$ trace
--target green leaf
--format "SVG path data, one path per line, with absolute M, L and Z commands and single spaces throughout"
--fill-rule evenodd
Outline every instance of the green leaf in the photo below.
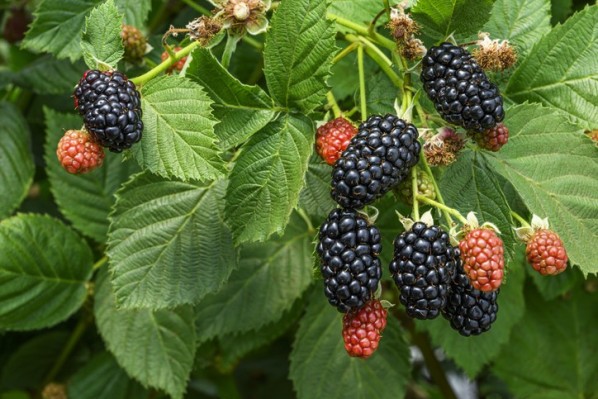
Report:
M 539 102 L 563 110 L 585 128 L 592 129 L 598 120 L 598 70 L 595 66 L 598 49 L 598 7 L 588 7 L 567 20 L 564 25 L 558 25 L 535 45 L 513 74 L 506 89 L 506 95 L 516 102 L 522 103 L 526 101 Z
M 102 167 L 83 175 L 73 175 L 64 170 L 56 158 L 56 150 L 58 142 L 66 130 L 73 129 L 79 129 L 81 124 L 81 117 L 77 115 L 59 113 L 48 108 L 44 108 L 44 112 L 46 124 L 46 142 L 44 148 L 44 158 L 47 166 L 46 170 L 50 181 L 52 194 L 61 212 L 73 225 L 78 230 L 102 244 L 106 241 L 109 223 L 108 216 L 114 202 L 114 192 L 139 168 L 133 161 L 122 162 L 122 155 L 107 152 Z
M 32 63 L 21 69 L 14 76 L 14 83 L 22 87 L 30 90 L 38 94 L 55 94 L 72 93 L 75 84 L 81 77 L 82 71 L 86 68 L 82 62 L 72 63 L 67 60 L 58 60 L 54 57 L 50 55 L 46 55 L 39 58 Z M 48 76 L 53 77 L 48 80 Z
M 497 0 L 494 4 L 490 19 L 484 26 L 482 31 L 490 33 L 492 39 L 499 39 L 508 40 L 517 46 L 518 54 L 520 58 L 529 51 L 534 44 L 543 36 L 551 31 L 550 18 L 550 0 Z
M 142 87 L 142 104 L 144 128 L 143 139 L 131 149 L 132 154 L 142 167 L 162 176 L 179 178 L 185 180 L 210 180 L 222 176 L 225 169 L 215 142 L 214 126 L 216 122 L 211 111 L 211 101 L 200 85 L 185 78 L 172 76 L 165 76 L 151 80 Z
M 366 85 L 367 108 L 369 114 L 379 114 L 383 115 L 389 112 L 394 112 L 394 102 L 397 98 L 398 90 L 385 73 L 380 71 L 372 75 L 369 75 Z
M 288 222 L 291 212 L 297 205 L 300 191 L 303 185 L 309 159 L 313 149 L 314 132 L 313 123 L 308 118 L 298 115 L 283 114 L 254 135 L 245 145 L 230 175 L 230 183 L 227 190 L 225 210 L 228 222 L 231 227 L 236 243 L 251 241 L 264 241 L 273 233 L 281 233 Z
M 111 216 L 111 223 L 108 247 L 112 284 L 118 303 L 126 308 L 137 307 L 147 307 L 155 309 L 196 303 L 207 294 L 219 290 L 237 264 L 237 250 L 233 247 L 231 231 L 223 223 L 223 200 L 225 181 L 207 186 L 200 184 L 165 180 L 149 173 L 143 173 L 136 176 L 118 193 L 115 209 Z
M 598 391 L 598 367 L 595 350 L 598 346 L 598 294 L 585 292 L 578 288 L 569 299 L 557 299 L 549 302 L 543 301 L 536 291 L 531 289 L 526 292 L 526 308 L 525 315 L 514 329 L 508 345 L 504 346 L 500 356 L 496 360 L 494 370 L 508 385 L 515 397 L 530 399 L 562 399 L 595 398 Z
M 200 341 L 206 341 L 214 337 L 226 334 L 241 333 L 256 329 L 278 320 L 284 312 L 291 308 L 293 304 L 303 293 L 312 281 L 313 259 L 313 249 L 312 238 L 316 232 L 310 232 L 304 221 L 294 213 L 284 236 L 263 244 L 250 244 L 243 247 L 241 252 L 239 269 L 232 274 L 228 282 L 218 293 L 209 295 L 196 306 L 196 329 Z
M 421 32 L 430 38 L 429 42 L 434 43 L 443 40 L 452 34 L 456 37 L 463 38 L 477 33 L 488 19 L 490 11 L 492 8 L 493 0 L 418 0 L 412 11 L 413 18 L 422 26 Z
M 489 331 L 477 336 L 464 337 L 450 327 L 449 323 L 441 316 L 436 319 L 417 323 L 418 329 L 425 329 L 430 333 L 433 343 L 443 348 L 444 352 L 460 366 L 471 379 L 481 371 L 483 367 L 497 357 L 503 348 L 512 346 L 510 335 L 512 330 L 519 331 L 513 326 L 523 317 L 524 307 L 523 285 L 525 274 L 523 268 L 527 267 L 522 259 L 524 250 L 520 249 L 517 261 L 512 263 L 506 278 L 501 287 L 498 299 L 499 308 L 496 320 Z
M 67 330 L 47 332 L 29 339 L 15 350 L 10 357 L 2 367 L 0 375 L 0 391 L 4 391 L 10 389 L 18 389 L 37 390 L 43 388 L 43 383 L 46 376 L 54 364 L 57 358 L 68 341 L 70 334 Z
M 268 124 L 276 115 L 272 99 L 258 86 L 249 86 L 242 83 L 228 72 L 213 56 L 208 49 L 200 49 L 193 51 L 193 59 L 186 71 L 185 76 L 201 84 L 214 102 L 213 107 L 215 117 L 220 121 L 215 127 L 215 133 L 222 148 L 229 148 L 239 145 Z
M 310 158 L 307 172 L 305 178 L 305 185 L 300 194 L 299 206 L 306 211 L 309 215 L 322 219 L 326 218 L 330 211 L 337 206 L 330 194 L 331 184 L 331 176 L 332 168 L 321 159 L 315 152 Z
M 329 12 L 359 24 L 368 25 L 382 9 L 383 5 L 379 2 L 368 0 L 331 0 L 329 8 Z M 342 32 L 353 32 L 352 30 L 337 23 L 336 28 Z M 377 21 L 380 23 L 387 22 L 388 20 L 386 13 Z M 396 3 L 399 1 L 390 1 L 390 4 Z
M 0 328 L 11 330 L 28 330 L 48 327 L 66 319 L 82 305 L 87 295 L 86 284 L 92 273 L 92 256 L 90 248 L 75 232 L 55 219 L 39 215 L 18 215 L 0 223 L 0 306 Z
M 69 399 L 95 399 L 99 398 L 122 399 L 143 399 L 148 398 L 149 392 L 136 382 L 130 379 L 126 373 L 117 363 L 113 356 L 106 351 L 96 355 L 90 360 L 86 364 L 83 368 L 78 371 L 69 379 L 68 388 L 68 395 Z
M 104 66 L 108 66 L 116 69 L 117 63 L 123 58 L 124 50 L 121 36 L 121 32 L 123 21 L 123 15 L 120 13 L 113 0 L 108 0 L 93 9 L 88 17 L 86 17 L 85 29 L 82 33 L 81 38 L 81 46 L 84 59 L 89 68 L 94 69 Z
M 501 232 L 500 236 L 504 243 L 507 259 L 513 258 L 515 245 L 517 241 L 512 226 L 514 225 L 507 200 L 503 193 L 501 184 L 482 152 L 474 151 L 466 151 L 460 155 L 455 163 L 451 164 L 439 182 L 440 190 L 446 203 L 460 211 L 464 216 L 471 211 L 475 212 L 480 222 L 490 222 L 496 225 Z
M 2 129 L 0 136 L 0 188 L 0 219 L 9 215 L 17 208 L 24 198 L 32 182 L 34 173 L 34 166 L 30 146 L 30 136 L 27 123 L 15 106 L 6 102 L 0 102 L 0 125 Z
M 297 108 L 307 114 L 320 105 L 328 89 L 326 80 L 330 73 L 331 61 L 336 49 L 334 39 L 335 32 L 330 23 L 326 18 L 326 2 L 319 0 L 296 0 L 282 2 L 272 18 L 271 27 L 267 35 L 264 52 L 264 71 L 269 91 L 273 98 L 284 107 Z
M 551 226 L 559 235 L 565 244 L 571 263 L 578 265 L 585 274 L 598 272 L 598 248 L 595 244 L 598 240 L 598 218 L 596 212 L 598 205 L 598 160 L 595 146 L 582 133 L 580 128 L 570 123 L 562 112 L 535 104 L 525 104 L 508 109 L 505 123 L 510 129 L 509 144 L 504 147 L 493 157 L 487 157 L 495 168 L 501 174 L 515 187 L 530 212 L 543 218 L 548 217 Z
M 73 62 L 81 57 L 80 33 L 84 26 L 85 16 L 91 9 L 101 2 L 101 0 L 42 0 L 34 14 L 35 18 L 22 43 L 23 48 L 36 52 L 50 52 L 60 59 L 68 58 Z
M 573 4 L 573 0 L 551 0 L 552 10 L 552 18 L 551 20 L 552 24 L 563 23 L 572 12 Z
M 349 357 L 344 348 L 342 337 L 342 314 L 330 307 L 319 289 L 314 290 L 306 313 L 301 322 L 293 347 L 293 351 L 290 358 L 291 362 L 290 375 L 299 399 L 308 398 L 346 399 L 359 398 L 381 399 L 386 398 L 401 398 L 405 396 L 410 374 L 409 347 L 401 335 L 401 329 L 395 317 L 389 317 L 378 350 L 367 360 Z
M 570 269 L 555 276 L 544 276 L 537 272 L 529 265 L 527 265 L 526 269 L 536 287 L 544 299 L 547 301 L 555 299 L 559 296 L 565 294 L 569 291 L 581 281 L 584 279 L 581 273 L 578 269 Z
M 118 8 L 124 15 L 124 21 L 126 24 L 134 26 L 138 28 L 142 28 L 145 24 L 148 15 L 151 10 L 152 6 L 152 0 L 114 0 Z
M 174 309 L 154 311 L 147 309 L 129 310 L 117 309 L 107 273 L 103 269 L 96 284 L 95 313 L 98 329 L 107 347 L 114 356 L 121 367 L 125 369 L 130 376 L 136 379 L 144 385 L 164 390 L 175 399 L 182 399 L 192 367 L 195 350 L 195 332 L 193 326 L 193 309 L 189 306 L 182 306 Z

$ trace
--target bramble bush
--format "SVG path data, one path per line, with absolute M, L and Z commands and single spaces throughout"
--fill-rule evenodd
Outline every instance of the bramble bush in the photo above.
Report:
M 598 6 L 593 2 L 565 0 L 212 0 L 2 0 L 0 6 L 3 33 L 0 48 L 0 399 L 51 398 L 378 398 L 598 398 L 598 150 Z

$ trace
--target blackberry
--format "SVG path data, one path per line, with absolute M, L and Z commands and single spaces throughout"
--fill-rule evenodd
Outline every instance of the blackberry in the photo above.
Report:
M 446 121 L 459 125 L 468 130 L 479 132 L 492 128 L 504 118 L 503 100 L 496 85 L 490 82 L 482 69 L 467 50 L 449 43 L 444 43 L 435 47 L 431 47 L 423 58 L 421 78 L 428 97 L 434 102 L 436 109 Z
M 97 70 L 90 70 L 85 73 L 75 89 L 75 106 L 84 118 L 85 127 L 95 141 L 115 152 L 119 152 L 130 147 L 141 139 L 143 127 L 140 95 L 135 86 L 123 73 L 116 71 L 101 72 Z
M 409 175 L 410 168 L 418 162 L 421 148 L 416 127 L 388 113 L 387 116 L 373 115 L 360 125 L 357 133 L 351 140 L 350 144 L 335 164 L 332 173 L 332 187 L 331 194 L 334 200 L 344 208 L 359 209 L 381 197 Z
M 395 282 L 400 291 L 399 301 L 404 305 L 409 316 L 420 319 L 432 319 L 437 317 L 445 305 L 451 276 L 460 260 L 459 250 L 450 244 L 449 235 L 438 226 L 428 226 L 421 222 L 416 222 L 410 229 L 397 236 L 394 242 L 394 257 L 389 268 Z
M 451 327 L 464 336 L 478 335 L 489 330 L 492 324 L 497 318 L 498 307 L 497 300 L 499 290 L 490 292 L 484 292 L 474 289 L 462 267 L 459 261 L 456 272 L 450 285 L 447 303 L 442 313 L 445 318 L 449 320 Z
M 376 291 L 381 277 L 381 265 L 378 256 L 381 250 L 381 238 L 379 229 L 369 223 L 354 210 L 348 210 L 334 209 L 320 228 L 319 241 L 316 249 L 321 261 L 321 273 L 324 278 L 325 294 L 330 304 L 337 307 L 340 312 L 344 312 L 361 308 L 372 297 L 372 293 Z

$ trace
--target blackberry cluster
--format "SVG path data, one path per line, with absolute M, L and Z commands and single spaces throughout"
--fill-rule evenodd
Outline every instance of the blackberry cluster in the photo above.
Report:
M 86 129 L 98 143 L 114 152 L 119 152 L 130 147 L 141 139 L 143 127 L 140 95 L 135 86 L 125 75 L 117 71 L 101 72 L 97 70 L 91 70 L 86 72 L 76 87 L 74 92 L 75 100 L 75 106 L 83 117 Z
M 485 292 L 474 289 L 462 267 L 460 261 L 450 286 L 447 303 L 443 311 L 443 315 L 450 323 L 451 327 L 464 336 L 478 335 L 489 330 L 493 322 L 496 320 L 498 309 L 497 299 L 499 291 Z
M 389 267 L 395 282 L 400 291 L 399 301 L 404 305 L 409 316 L 420 319 L 432 319 L 438 316 L 446 303 L 451 277 L 460 261 L 459 249 L 455 248 L 450 244 L 449 235 L 437 226 L 429 227 L 421 222 L 416 222 L 411 229 L 404 232 L 397 237 L 394 242 L 394 257 Z
M 423 59 L 423 65 L 421 77 L 427 95 L 434 103 L 437 110 L 446 121 L 459 125 L 468 130 L 479 132 L 492 128 L 504 118 L 503 100 L 496 85 L 490 82 L 482 69 L 467 50 L 449 43 L 444 43 L 438 46 L 430 48 Z
M 381 265 L 378 256 L 381 250 L 381 237 L 378 228 L 372 225 L 368 225 L 367 221 L 353 210 L 334 209 L 320 228 L 319 241 L 316 249 L 321 261 L 321 272 L 324 278 L 325 294 L 330 304 L 337 307 L 339 311 L 345 313 L 349 311 L 361 308 L 370 299 L 377 288 L 381 277 Z
M 334 200 L 344 208 L 359 209 L 379 198 L 408 176 L 410 170 L 418 161 L 421 147 L 418 141 L 418 132 L 415 126 L 409 124 L 395 116 L 389 114 L 385 116 L 373 115 L 360 125 L 357 133 L 351 140 L 350 144 L 335 164 L 332 174 L 332 187 L 331 194 Z

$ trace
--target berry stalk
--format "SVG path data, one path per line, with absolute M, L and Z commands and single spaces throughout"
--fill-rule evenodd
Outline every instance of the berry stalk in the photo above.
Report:
M 511 210 L 510 212 L 513 217 L 520 222 L 520 224 L 524 227 L 531 227 L 529 223 L 521 216 L 514 211 Z
M 168 69 L 178 61 L 184 57 L 188 56 L 196 47 L 200 46 L 200 43 L 196 41 L 190 44 L 182 49 L 178 52 L 176 52 L 174 57 L 170 57 L 158 65 L 154 68 L 144 74 L 131 79 L 130 79 L 136 86 L 140 86 L 144 84 L 154 78 Z
M 376 32 L 370 32 L 368 27 L 362 25 L 351 21 L 335 14 L 331 13 L 327 13 L 327 19 L 331 20 L 337 23 L 342 26 L 346 27 L 366 37 L 369 37 L 377 43 L 382 46 L 392 51 L 396 50 L 396 44 L 391 40 L 381 35 Z
M 360 108 L 361 112 L 362 120 L 367 120 L 367 105 L 366 92 L 365 79 L 364 56 L 364 50 L 362 44 L 357 48 L 358 62 L 359 81 L 360 91 Z
M 419 205 L 417 197 L 418 197 L 419 193 L 418 188 L 417 169 L 418 168 L 414 166 L 411 171 L 411 179 L 412 191 L 413 203 L 412 214 L 413 218 L 415 221 L 419 220 L 420 216 L 419 215 Z
M 448 207 L 446 205 L 430 199 L 424 196 L 419 195 L 415 198 L 420 201 L 437 208 L 447 213 L 456 217 L 460 222 L 464 224 L 469 224 L 466 218 L 460 214 L 460 212 L 453 208 Z M 452 218 L 451 221 L 452 224 Z

